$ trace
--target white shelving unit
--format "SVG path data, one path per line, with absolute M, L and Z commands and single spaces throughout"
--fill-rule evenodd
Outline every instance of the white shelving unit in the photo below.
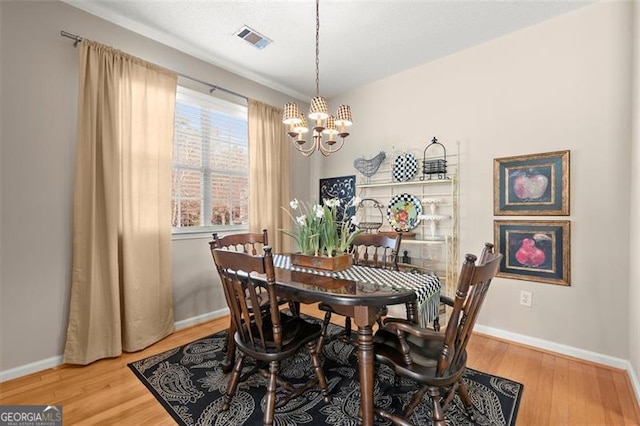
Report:
M 409 232 L 415 233 L 415 237 L 403 237 L 400 253 L 400 261 L 402 262 L 404 251 L 408 256 L 410 265 L 426 272 L 433 273 L 440 277 L 443 287 L 443 294 L 454 296 L 459 266 L 459 194 L 458 190 L 459 168 L 459 154 L 458 144 L 455 145 L 455 152 L 450 152 L 450 147 L 443 143 L 447 149 L 447 171 L 445 179 L 438 179 L 436 174 L 429 180 L 429 175 L 424 176 L 425 180 L 419 180 L 423 176 L 422 169 L 423 151 L 411 150 L 387 153 L 387 157 L 378 170 L 370 179 L 358 174 L 356 184 L 357 195 L 363 199 L 374 199 L 384 206 L 382 213 L 376 208 L 368 206 L 358 210 L 358 220 L 366 222 L 383 222 L 379 231 L 394 232 L 388 220 L 386 207 L 396 194 L 409 193 L 421 201 L 427 198 L 442 200 L 435 207 L 435 215 L 447 217 L 436 222 L 435 235 L 431 234 L 431 225 L 429 221 L 421 220 L 417 226 Z M 418 161 L 418 170 L 410 181 L 403 182 L 394 182 L 392 172 L 395 158 L 399 155 L 411 153 Z M 423 215 L 431 215 L 429 204 L 422 203 Z

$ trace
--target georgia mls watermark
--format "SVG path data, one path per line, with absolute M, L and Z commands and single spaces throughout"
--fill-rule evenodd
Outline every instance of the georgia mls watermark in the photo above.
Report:
M 62 426 L 62 405 L 0 405 L 0 426 Z

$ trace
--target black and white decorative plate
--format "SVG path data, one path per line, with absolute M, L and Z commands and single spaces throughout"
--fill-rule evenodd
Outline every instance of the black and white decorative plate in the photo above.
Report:
M 422 206 L 418 198 L 408 193 L 396 194 L 390 201 L 387 210 L 387 219 L 394 230 L 401 232 L 406 232 L 416 227 L 420 221 L 419 217 L 422 213 Z
M 409 181 L 415 174 L 417 170 L 418 166 L 418 162 L 413 155 L 409 153 L 400 155 L 394 160 L 394 164 L 392 172 L 393 176 L 393 180 L 399 182 Z

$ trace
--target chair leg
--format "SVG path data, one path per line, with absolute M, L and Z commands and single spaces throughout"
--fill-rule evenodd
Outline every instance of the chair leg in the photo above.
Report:
M 279 368 L 279 361 L 272 361 L 269 365 L 269 374 L 265 407 L 263 415 L 263 426 L 272 426 L 274 421 L 276 394 L 277 375 Z
M 325 314 L 324 319 L 322 325 L 320 337 L 319 336 L 318 342 L 319 346 L 323 347 L 326 339 L 327 337 L 327 332 L 331 317 L 331 312 L 327 311 Z
M 438 332 L 440 331 L 440 327 L 439 318 L 438 316 L 434 319 L 433 324 L 434 331 Z
M 411 415 L 415 409 L 420 403 L 421 402 L 424 395 L 428 389 L 428 387 L 424 386 L 423 386 L 415 393 L 412 399 L 405 410 L 404 414 L 407 418 L 411 416 Z
M 289 301 L 288 304 L 290 310 L 292 314 L 292 316 L 297 317 L 299 317 L 300 311 L 300 303 L 298 302 L 293 301 Z
M 347 316 L 346 318 L 345 316 L 345 335 L 347 339 L 350 339 L 351 337 L 351 318 Z
M 221 365 L 222 372 L 226 374 L 230 372 L 234 366 L 235 360 L 235 342 L 234 338 L 235 330 L 234 322 L 233 319 L 230 323 L 227 334 L 224 351 L 225 351 L 225 358 L 222 360 Z
M 323 336 L 321 335 L 316 344 L 312 341 L 307 344 L 311 356 L 313 368 L 318 381 L 318 385 L 321 391 L 325 403 L 329 403 L 331 400 L 329 393 L 326 377 L 322 368 L 321 358 L 322 354 L 323 340 Z
M 378 324 L 378 329 L 382 329 L 383 325 L 383 322 L 381 318 L 379 318 L 376 320 L 377 326 Z
M 233 371 L 228 380 L 225 394 L 221 411 L 226 411 L 229 409 L 231 401 L 236 392 L 242 370 L 242 365 L 245 357 L 244 353 L 240 353 L 233 369 Z
M 440 390 L 436 387 L 429 387 L 428 392 L 432 405 L 432 418 L 434 426 L 446 426 L 444 411 L 440 403 Z
M 318 338 L 315 347 L 315 351 L 318 356 L 322 356 L 322 352 L 324 347 L 324 345 L 327 339 L 327 335 L 328 327 L 330 322 L 331 314 L 330 312 L 326 312 L 322 323 L 320 336 Z
M 461 378 L 459 382 L 458 393 L 466 409 L 467 414 L 471 421 L 476 422 L 474 407 L 470 397 L 468 388 Z
M 394 383 L 394 387 L 397 388 L 399 388 L 401 385 L 401 380 L 400 376 L 399 376 L 393 372 Z

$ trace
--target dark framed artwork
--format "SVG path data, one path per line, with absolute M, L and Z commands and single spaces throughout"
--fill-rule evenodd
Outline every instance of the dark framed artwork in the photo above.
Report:
M 569 215 L 569 150 L 494 159 L 494 215 Z
M 494 220 L 494 241 L 496 247 L 504 256 L 497 276 L 501 277 L 569 286 L 570 282 L 570 221 L 508 221 Z
M 341 200 L 340 206 L 338 207 L 336 220 L 342 221 L 345 216 L 349 218 L 355 215 L 355 206 L 350 206 L 345 213 L 345 206 L 355 197 L 356 183 L 356 175 L 351 175 L 349 176 L 345 176 L 319 179 L 319 203 L 322 204 L 323 200 L 337 198 Z

